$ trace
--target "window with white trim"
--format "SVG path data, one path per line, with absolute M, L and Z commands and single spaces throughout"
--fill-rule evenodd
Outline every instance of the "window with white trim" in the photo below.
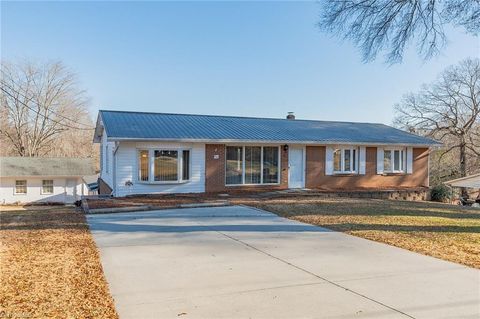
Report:
M 338 148 L 334 149 L 333 156 L 334 169 L 333 172 L 337 174 L 348 174 L 357 173 L 358 150 L 355 146 L 355 148 Z
M 42 185 L 41 194 L 53 194 L 54 190 L 53 184 L 53 180 L 42 180 Z
M 138 180 L 144 182 L 148 182 L 149 178 L 150 167 L 149 160 L 149 151 L 147 150 L 140 150 L 138 153 L 138 167 L 139 171 Z
M 243 185 L 272 184 L 278 184 L 280 179 L 279 173 L 280 173 L 279 165 L 280 161 L 280 151 L 278 146 L 226 146 L 226 164 L 225 168 L 226 172 L 226 185 Z
M 163 182 L 170 181 L 178 181 L 178 150 L 154 150 L 154 181 L 159 181 Z
M 384 172 L 391 173 L 404 173 L 405 171 L 405 155 L 406 153 L 404 149 L 384 149 Z
M 27 194 L 27 181 L 25 180 L 16 180 L 15 183 L 15 191 L 14 189 L 15 194 Z
M 154 149 L 152 150 L 145 149 L 141 150 L 138 150 L 137 165 L 138 169 L 138 175 L 137 177 L 139 182 L 166 183 L 184 182 L 190 180 L 190 150 L 186 149 Z

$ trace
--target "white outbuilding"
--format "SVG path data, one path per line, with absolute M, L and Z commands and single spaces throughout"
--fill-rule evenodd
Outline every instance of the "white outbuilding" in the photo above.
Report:
M 78 158 L 51 158 L 29 157 L 0 157 L 0 204 L 49 203 L 72 203 L 80 199 L 82 195 L 88 195 L 88 188 L 83 178 L 85 176 L 95 174 L 94 167 L 92 159 Z
M 445 182 L 445 184 L 449 185 L 453 187 L 464 187 L 469 188 L 480 189 L 480 173 L 456 179 Z

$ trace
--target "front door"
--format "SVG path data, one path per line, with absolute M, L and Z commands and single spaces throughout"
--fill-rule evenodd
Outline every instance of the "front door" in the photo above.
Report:
M 288 184 L 289 188 L 304 188 L 304 147 L 293 147 L 293 146 L 289 148 L 289 182 Z

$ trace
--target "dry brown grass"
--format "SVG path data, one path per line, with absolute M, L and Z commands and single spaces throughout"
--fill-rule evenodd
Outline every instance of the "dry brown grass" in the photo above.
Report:
M 83 215 L 70 208 L 52 207 L 50 209 L 14 211 L 0 211 L 0 236 L 1 241 L 0 252 L 1 273 L 0 278 L 0 317 L 11 318 L 118 318 L 101 266 L 98 252 Z
M 349 199 L 320 199 L 270 200 L 249 204 L 278 214 L 285 217 L 303 222 L 320 226 L 388 244 L 424 254 L 476 268 L 480 268 L 480 209 L 425 202 L 404 202 L 400 201 Z

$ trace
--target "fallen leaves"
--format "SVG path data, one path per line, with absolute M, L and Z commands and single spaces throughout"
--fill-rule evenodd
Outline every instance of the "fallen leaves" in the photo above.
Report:
M 319 199 L 311 198 L 303 200 L 268 200 L 249 204 L 278 214 L 291 219 L 332 229 L 368 239 L 385 243 L 427 255 L 473 267 L 480 268 L 480 210 L 476 209 L 435 203 L 343 198 L 339 199 Z
M 0 261 L 1 270 L 0 303 L 0 311 L 4 317 L 45 318 L 118 318 L 101 266 L 98 252 L 83 215 L 70 208 L 55 207 L 47 210 L 4 211 L 0 213 L 1 236 Z

